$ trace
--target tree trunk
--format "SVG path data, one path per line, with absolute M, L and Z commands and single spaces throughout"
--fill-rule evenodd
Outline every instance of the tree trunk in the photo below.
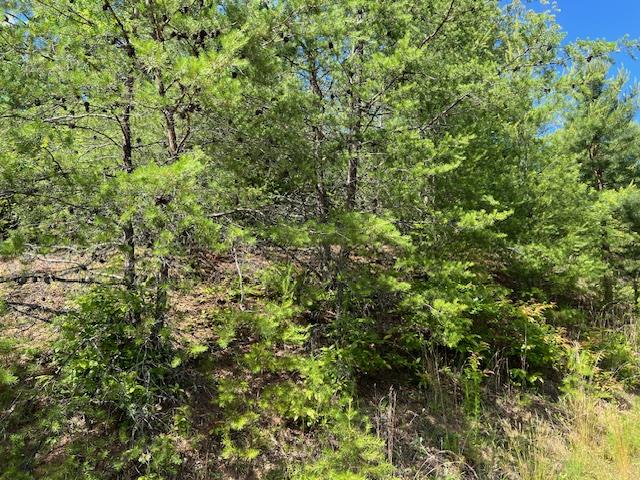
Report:
M 128 220 L 123 224 L 124 242 L 124 279 L 125 287 L 130 295 L 135 295 L 137 291 L 136 256 L 135 231 L 132 220 Z M 122 117 L 121 125 L 123 134 L 123 167 L 127 174 L 131 174 L 134 170 L 132 154 L 131 112 L 134 95 L 134 78 L 132 74 L 128 74 L 126 81 L 127 95 L 127 100 Z M 138 312 L 130 311 L 126 314 L 132 322 L 136 323 L 140 320 Z
M 324 176 L 324 163 L 321 152 L 321 145 L 324 140 L 324 135 L 321 128 L 317 123 L 312 126 L 313 134 L 313 154 L 316 178 L 317 212 L 320 222 L 324 223 L 328 220 L 329 212 L 329 203 L 326 191 Z M 313 92 L 321 103 L 321 110 L 324 111 L 322 104 L 324 101 L 324 95 L 318 77 L 318 71 L 316 66 L 315 59 L 312 54 L 308 53 L 307 58 L 309 67 L 310 81 Z M 322 276 L 326 279 L 330 275 L 331 252 L 330 245 L 324 241 L 321 244 L 321 260 L 320 258 Z
M 157 335 L 164 326 L 166 314 L 168 307 L 168 300 L 167 293 L 169 278 L 169 258 L 164 256 L 160 258 L 160 265 L 156 281 L 155 315 L 156 323 L 154 330 Z M 165 129 L 167 140 L 167 151 L 170 163 L 176 160 L 179 154 L 174 113 L 174 107 L 163 107 L 163 114 L 165 121 Z M 166 98 L 166 89 L 163 81 L 161 72 L 155 71 L 155 77 L 158 94 L 162 98 Z
M 358 171 L 362 146 L 362 121 L 363 111 L 359 93 L 355 91 L 362 81 L 360 68 L 356 64 L 356 70 L 351 76 L 351 110 L 355 120 L 350 132 L 348 142 L 348 157 L 347 174 L 345 186 L 345 212 L 351 212 L 355 211 L 358 189 Z M 350 245 L 342 244 L 335 273 L 337 315 L 339 322 L 344 315 L 345 303 L 344 280 L 340 278 L 347 269 L 350 252 Z M 361 57 L 365 46 L 361 41 L 355 46 L 353 56 Z
M 636 314 L 640 311 L 640 307 L 639 302 L 638 304 L 640 294 L 639 289 L 638 275 L 636 273 L 633 278 L 633 290 L 634 294 L 633 309 Z

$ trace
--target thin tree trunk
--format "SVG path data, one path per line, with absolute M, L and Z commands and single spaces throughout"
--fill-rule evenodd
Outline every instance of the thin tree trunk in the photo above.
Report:
M 132 220 L 127 220 L 123 226 L 124 240 L 124 279 L 125 287 L 131 295 L 135 294 L 137 290 L 136 255 L 135 232 Z M 132 74 L 128 74 L 126 81 L 127 95 L 127 100 L 122 118 L 121 124 L 123 135 L 123 167 L 127 174 L 131 174 L 134 169 L 132 155 L 131 111 L 134 97 L 134 78 Z M 139 314 L 131 310 L 128 314 L 129 319 L 135 323 L 139 322 Z
M 362 146 L 362 105 L 359 93 L 355 91 L 362 79 L 360 69 L 356 65 L 356 71 L 351 77 L 351 110 L 355 118 L 355 122 L 350 133 L 348 143 L 348 158 L 347 174 L 345 186 L 345 211 L 352 212 L 355 210 L 358 191 L 358 171 Z M 344 243 L 341 247 L 336 269 L 335 281 L 337 286 L 336 291 L 336 297 L 337 315 L 339 322 L 344 315 L 345 303 L 344 280 L 340 278 L 347 269 L 350 252 L 350 247 Z M 361 41 L 355 47 L 353 55 L 357 57 L 361 57 L 364 49 L 364 45 Z
M 164 326 L 166 314 L 168 306 L 168 298 L 167 293 L 169 278 L 169 258 L 164 256 L 160 258 L 160 265 L 157 277 L 156 287 L 155 312 L 156 325 L 155 330 L 157 334 Z M 176 127 L 173 107 L 163 107 L 163 114 L 165 121 L 165 128 L 167 140 L 167 151 L 170 163 L 177 159 L 179 153 L 179 149 L 177 140 Z M 158 94 L 162 98 L 166 98 L 166 89 L 163 81 L 161 72 L 156 71 L 155 75 Z
M 354 87 L 360 83 L 360 72 L 358 71 L 354 76 L 354 81 L 352 82 L 351 105 L 352 112 L 355 117 L 355 123 L 350 135 L 348 148 L 349 152 L 349 157 L 347 173 L 345 206 L 347 211 L 353 211 L 356 204 L 358 189 L 358 172 L 362 143 L 362 109 L 361 100 L 358 94 L 354 91 Z M 358 57 L 362 55 L 364 46 L 362 42 L 359 42 L 355 49 L 354 54 Z
M 321 152 L 321 145 L 324 140 L 324 135 L 320 126 L 314 123 L 313 128 L 313 151 L 316 179 L 317 211 L 320 222 L 324 223 L 328 220 L 329 212 L 329 203 L 325 185 L 324 174 L 324 163 Z M 311 87 L 319 102 L 324 102 L 324 95 L 318 77 L 318 72 L 314 57 L 310 54 L 306 54 L 309 66 L 310 80 Z M 321 244 L 321 269 L 323 277 L 327 277 L 330 270 L 331 254 L 330 244 L 324 241 Z M 324 110 L 323 105 L 320 109 Z
M 360 118 L 358 118 L 355 129 L 356 132 L 356 136 L 349 147 L 349 158 L 346 185 L 346 193 L 345 206 L 347 211 L 354 211 L 358 189 L 358 169 L 360 161 L 359 154 L 360 156 L 361 143 L 359 138 L 361 126 Z
M 590 164 L 594 166 L 593 172 L 596 190 L 600 193 L 605 189 L 604 170 L 598 163 L 599 146 L 598 137 L 594 137 L 588 147 L 588 153 Z M 613 304 L 614 298 L 614 289 L 613 280 L 609 272 L 605 272 L 601 280 L 602 286 L 602 307 L 601 311 L 604 317 L 603 320 L 607 322 L 606 313 L 606 309 Z M 609 267 L 611 264 L 611 254 L 607 232 L 607 222 L 604 218 L 601 223 L 601 250 L 603 259 Z
M 633 290 L 634 294 L 633 309 L 635 313 L 638 313 L 640 309 L 639 306 L 640 308 L 639 302 L 638 304 L 640 293 L 639 288 L 638 275 L 634 273 L 633 282 Z
M 175 122 L 174 109 L 170 107 L 164 107 L 162 110 L 165 121 L 165 128 L 167 140 L 167 150 L 171 161 L 176 159 L 178 152 L 178 146 Z M 166 89 L 160 72 L 156 72 L 156 85 L 159 96 L 163 98 L 166 96 Z
M 604 320 L 606 321 L 606 309 L 614 303 L 614 283 L 608 271 L 603 275 L 602 282 L 602 297 L 603 307 L 602 311 L 605 316 Z M 601 249 L 603 258 L 607 265 L 611 267 L 611 251 L 608 239 L 607 228 L 608 221 L 604 218 L 601 223 Z M 600 168 L 595 171 L 597 192 L 601 192 L 604 188 L 603 172 Z

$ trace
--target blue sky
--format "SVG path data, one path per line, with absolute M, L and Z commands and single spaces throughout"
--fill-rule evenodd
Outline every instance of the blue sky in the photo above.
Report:
M 556 15 L 556 20 L 567 34 L 566 41 L 572 41 L 578 38 L 616 40 L 627 34 L 632 38 L 640 38 L 640 0 L 556 0 L 556 4 L 560 11 Z M 640 81 L 640 60 L 635 61 L 624 54 L 616 55 L 618 65 L 623 65 L 630 73 L 630 81 Z

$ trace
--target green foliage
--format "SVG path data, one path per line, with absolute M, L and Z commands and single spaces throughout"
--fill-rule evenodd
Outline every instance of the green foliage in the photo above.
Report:
M 12 371 L 14 369 L 9 365 L 4 365 L 0 364 L 0 389 L 5 389 L 9 388 L 17 383 L 18 379 Z M 15 342 L 10 340 L 6 338 L 0 338 L 0 355 L 4 358 L 8 357 L 14 348 Z
M 567 366 L 568 372 L 563 379 L 563 383 L 562 388 L 565 393 L 570 394 L 574 394 L 579 391 L 586 390 L 593 386 L 593 380 L 598 372 L 597 364 L 599 355 L 588 350 L 584 350 L 577 346 L 573 346 L 568 353 L 568 364 Z
M 167 361 L 171 358 L 166 337 L 160 346 L 148 344 L 153 322 L 143 316 L 138 324 L 131 322 L 131 311 L 143 315 L 151 308 L 141 299 L 122 292 L 107 290 L 95 290 L 78 300 L 79 312 L 62 319 L 60 323 L 61 336 L 54 348 L 57 362 L 61 367 L 59 388 L 65 393 L 73 396 L 73 401 L 81 405 L 96 404 L 116 411 L 126 420 L 143 425 L 147 417 L 154 414 L 155 405 L 161 393 L 168 393 L 173 388 Z M 155 378 L 154 385 L 161 388 L 168 388 L 167 392 L 155 389 L 148 381 L 151 374 Z
M 269 300 L 258 313 L 229 310 L 213 313 L 216 319 L 219 347 L 227 349 L 240 341 L 236 332 L 242 331 L 253 339 L 236 358 L 238 369 L 235 374 L 218 380 L 216 403 L 223 411 L 227 421 L 215 430 L 223 446 L 221 455 L 226 459 L 242 462 L 253 461 L 266 449 L 272 448 L 273 429 L 283 422 L 289 422 L 309 428 L 325 428 L 333 424 L 344 408 L 346 399 L 343 376 L 336 373 L 337 354 L 332 348 L 309 355 L 300 348 L 308 340 L 309 328 L 296 325 L 296 317 L 302 310 L 294 306 L 298 297 L 295 276 L 292 268 L 275 266 L 261 273 L 263 289 Z M 262 385 L 256 379 L 266 375 L 272 379 L 271 383 Z
M 474 354 L 469 358 L 468 365 L 464 368 L 463 375 L 464 384 L 463 382 L 465 401 L 465 409 L 472 418 L 477 419 L 479 418 L 481 406 L 480 401 L 480 390 L 483 374 L 480 368 L 480 360 L 478 356 Z
M 319 480 L 327 478 L 345 480 L 392 480 L 393 468 L 386 460 L 382 452 L 383 442 L 379 439 L 367 432 L 367 428 L 357 425 L 358 421 L 357 417 L 350 404 L 348 409 L 338 418 L 330 433 L 332 442 L 339 446 L 332 448 L 327 448 L 316 458 L 301 467 L 295 468 L 291 476 L 292 480 Z
M 599 361 L 597 367 L 606 372 L 610 372 L 614 378 L 627 386 L 627 388 L 634 389 L 639 385 L 640 377 L 640 358 L 637 351 L 637 345 L 634 345 L 623 332 L 613 332 L 605 330 L 600 332 L 595 331 L 587 345 L 589 349 L 597 353 Z
M 610 73 L 617 48 L 637 48 L 633 40 L 564 42 L 552 7 L 539 13 L 523 1 L 467 0 L 316 0 L 189 2 L 53 0 L 4 2 L 0 34 L 0 244 L 3 323 L 18 340 L 26 335 L 25 319 L 54 326 L 40 353 L 28 355 L 20 344 L 0 342 L 0 402 L 9 421 L 0 438 L 7 460 L 0 478 L 210 478 L 213 468 L 247 470 L 268 463 L 295 479 L 392 479 L 393 441 L 383 444 L 356 410 L 354 400 L 370 401 L 369 385 L 405 382 L 409 387 L 448 371 L 456 391 L 453 395 L 479 435 L 488 376 L 521 389 L 611 394 L 617 384 L 637 388 L 640 371 L 635 333 L 640 309 L 640 224 L 638 88 L 628 88 L 626 72 Z M 286 462 L 281 455 L 289 450 L 307 463 Z
M 162 434 L 165 425 L 174 423 L 173 409 L 183 397 L 184 391 L 179 382 L 176 358 L 190 358 L 202 352 L 202 348 L 193 348 L 182 355 L 172 349 L 166 332 L 160 333 L 160 344 L 151 343 L 155 321 L 148 313 L 153 311 L 147 300 L 124 291 L 98 288 L 77 299 L 78 311 L 58 319 L 60 335 L 53 347 L 53 365 L 59 374 L 47 384 L 47 393 L 64 407 L 47 419 L 55 441 L 65 435 L 71 436 L 72 440 L 66 448 L 68 456 L 63 466 L 53 468 L 52 478 L 64 478 L 65 472 L 82 471 L 90 478 L 93 472 L 99 476 L 106 455 L 112 455 L 109 470 L 126 472 L 132 469 L 145 472 L 142 478 L 159 479 L 176 469 L 183 461 L 174 447 L 178 437 L 170 429 Z M 74 438 L 91 425 L 101 425 L 109 433 L 95 445 L 84 444 L 82 438 Z

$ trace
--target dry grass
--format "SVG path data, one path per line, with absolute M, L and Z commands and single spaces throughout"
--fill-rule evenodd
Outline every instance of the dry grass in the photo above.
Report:
M 566 419 L 560 427 L 553 428 L 541 421 L 531 433 L 527 446 L 515 449 L 518 477 L 524 480 L 562 479 L 567 480 L 635 480 L 640 478 L 640 398 L 631 398 L 628 405 L 624 407 L 614 402 L 606 402 L 580 392 L 565 400 Z

